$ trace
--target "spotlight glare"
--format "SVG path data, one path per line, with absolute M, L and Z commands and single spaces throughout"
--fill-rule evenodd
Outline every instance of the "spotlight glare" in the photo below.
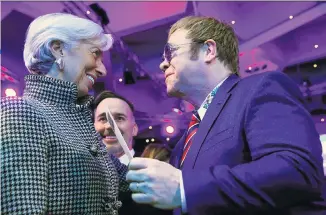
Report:
M 16 96 L 16 91 L 14 89 L 8 88 L 5 90 L 5 93 L 6 97 L 15 96 Z
M 179 112 L 179 109 L 175 108 L 172 109 L 172 110 L 177 113 Z
M 170 125 L 166 127 L 166 132 L 170 134 L 172 134 L 174 131 L 174 127 Z

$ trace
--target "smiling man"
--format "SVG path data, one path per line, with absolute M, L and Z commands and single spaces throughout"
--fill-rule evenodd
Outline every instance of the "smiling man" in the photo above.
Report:
M 283 72 L 267 72 L 244 78 L 239 77 L 239 48 L 237 36 L 229 25 L 211 17 L 197 16 L 188 16 L 177 21 L 170 29 L 160 68 L 164 73 L 168 95 L 186 100 L 195 107 L 188 128 L 173 150 L 169 163 L 143 158 L 135 158 L 131 160 L 126 178 L 130 182 L 130 188 L 133 192 L 132 197 L 137 203 L 148 204 L 160 209 L 174 209 L 174 215 L 186 214 L 191 215 L 273 215 L 277 214 L 298 215 L 317 215 L 326 214 L 326 209 L 319 202 L 324 202 L 322 156 L 321 143 L 313 121 L 307 109 L 302 95 L 297 85 Z
M 134 112 L 134 108 L 131 102 L 125 98 L 113 92 L 109 91 L 104 91 L 98 95 L 94 101 L 93 105 L 94 111 L 94 124 L 96 131 L 100 133 L 103 138 L 103 142 L 106 146 L 109 152 L 119 158 L 120 162 L 128 166 L 129 161 L 118 141 L 111 127 L 107 122 L 106 113 L 108 107 L 113 116 L 115 121 L 121 132 L 131 152 L 134 157 L 139 157 L 142 155 L 134 151 L 133 146 L 133 138 L 137 135 L 138 131 L 138 127 L 135 121 Z M 123 202 L 123 206 L 119 210 L 119 215 L 127 215 L 131 214 L 136 215 L 170 215 L 173 213 L 170 211 L 160 210 L 152 207 L 148 205 L 142 205 L 138 204 L 131 199 L 131 196 L 122 194 L 125 196 L 120 196 L 120 198 Z
M 128 165 L 128 159 L 118 141 L 111 127 L 107 122 L 106 113 L 107 109 L 109 108 L 113 116 L 115 121 L 121 132 L 133 156 L 136 154 L 133 148 L 133 138 L 137 135 L 138 131 L 138 127 L 135 121 L 134 114 L 133 116 L 134 109 L 133 105 L 125 98 L 121 96 L 110 91 L 104 91 L 95 98 L 94 104 L 94 124 L 96 131 L 100 133 L 103 138 L 103 142 L 106 146 L 109 152 L 119 158 L 120 162 Z

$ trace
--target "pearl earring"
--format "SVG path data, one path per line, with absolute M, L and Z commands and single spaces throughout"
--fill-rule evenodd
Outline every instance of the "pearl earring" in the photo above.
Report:
M 60 70 L 63 70 L 64 68 L 64 62 L 62 58 L 58 58 L 55 62 L 58 66 Z

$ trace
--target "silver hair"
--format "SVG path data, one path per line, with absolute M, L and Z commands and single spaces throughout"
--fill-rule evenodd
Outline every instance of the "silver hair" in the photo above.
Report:
M 62 43 L 65 48 L 72 48 L 77 46 L 82 42 L 89 42 L 99 47 L 102 51 L 106 51 L 112 46 L 113 42 L 112 36 L 108 34 L 104 34 L 102 27 L 92 21 L 69 14 L 59 13 L 52 13 L 36 18 L 29 26 L 27 31 L 23 54 L 25 65 L 30 73 L 45 74 L 50 70 L 56 60 L 51 51 L 51 46 L 55 40 Z

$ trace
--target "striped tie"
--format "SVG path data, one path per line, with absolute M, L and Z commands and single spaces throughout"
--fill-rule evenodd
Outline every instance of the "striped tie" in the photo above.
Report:
M 187 133 L 184 145 L 183 152 L 181 160 L 181 163 L 180 165 L 181 167 L 187 154 L 191 146 L 193 139 L 193 138 L 197 131 L 199 126 L 200 120 L 199 116 L 197 112 L 194 112 L 192 116 L 191 120 L 189 124 Z

